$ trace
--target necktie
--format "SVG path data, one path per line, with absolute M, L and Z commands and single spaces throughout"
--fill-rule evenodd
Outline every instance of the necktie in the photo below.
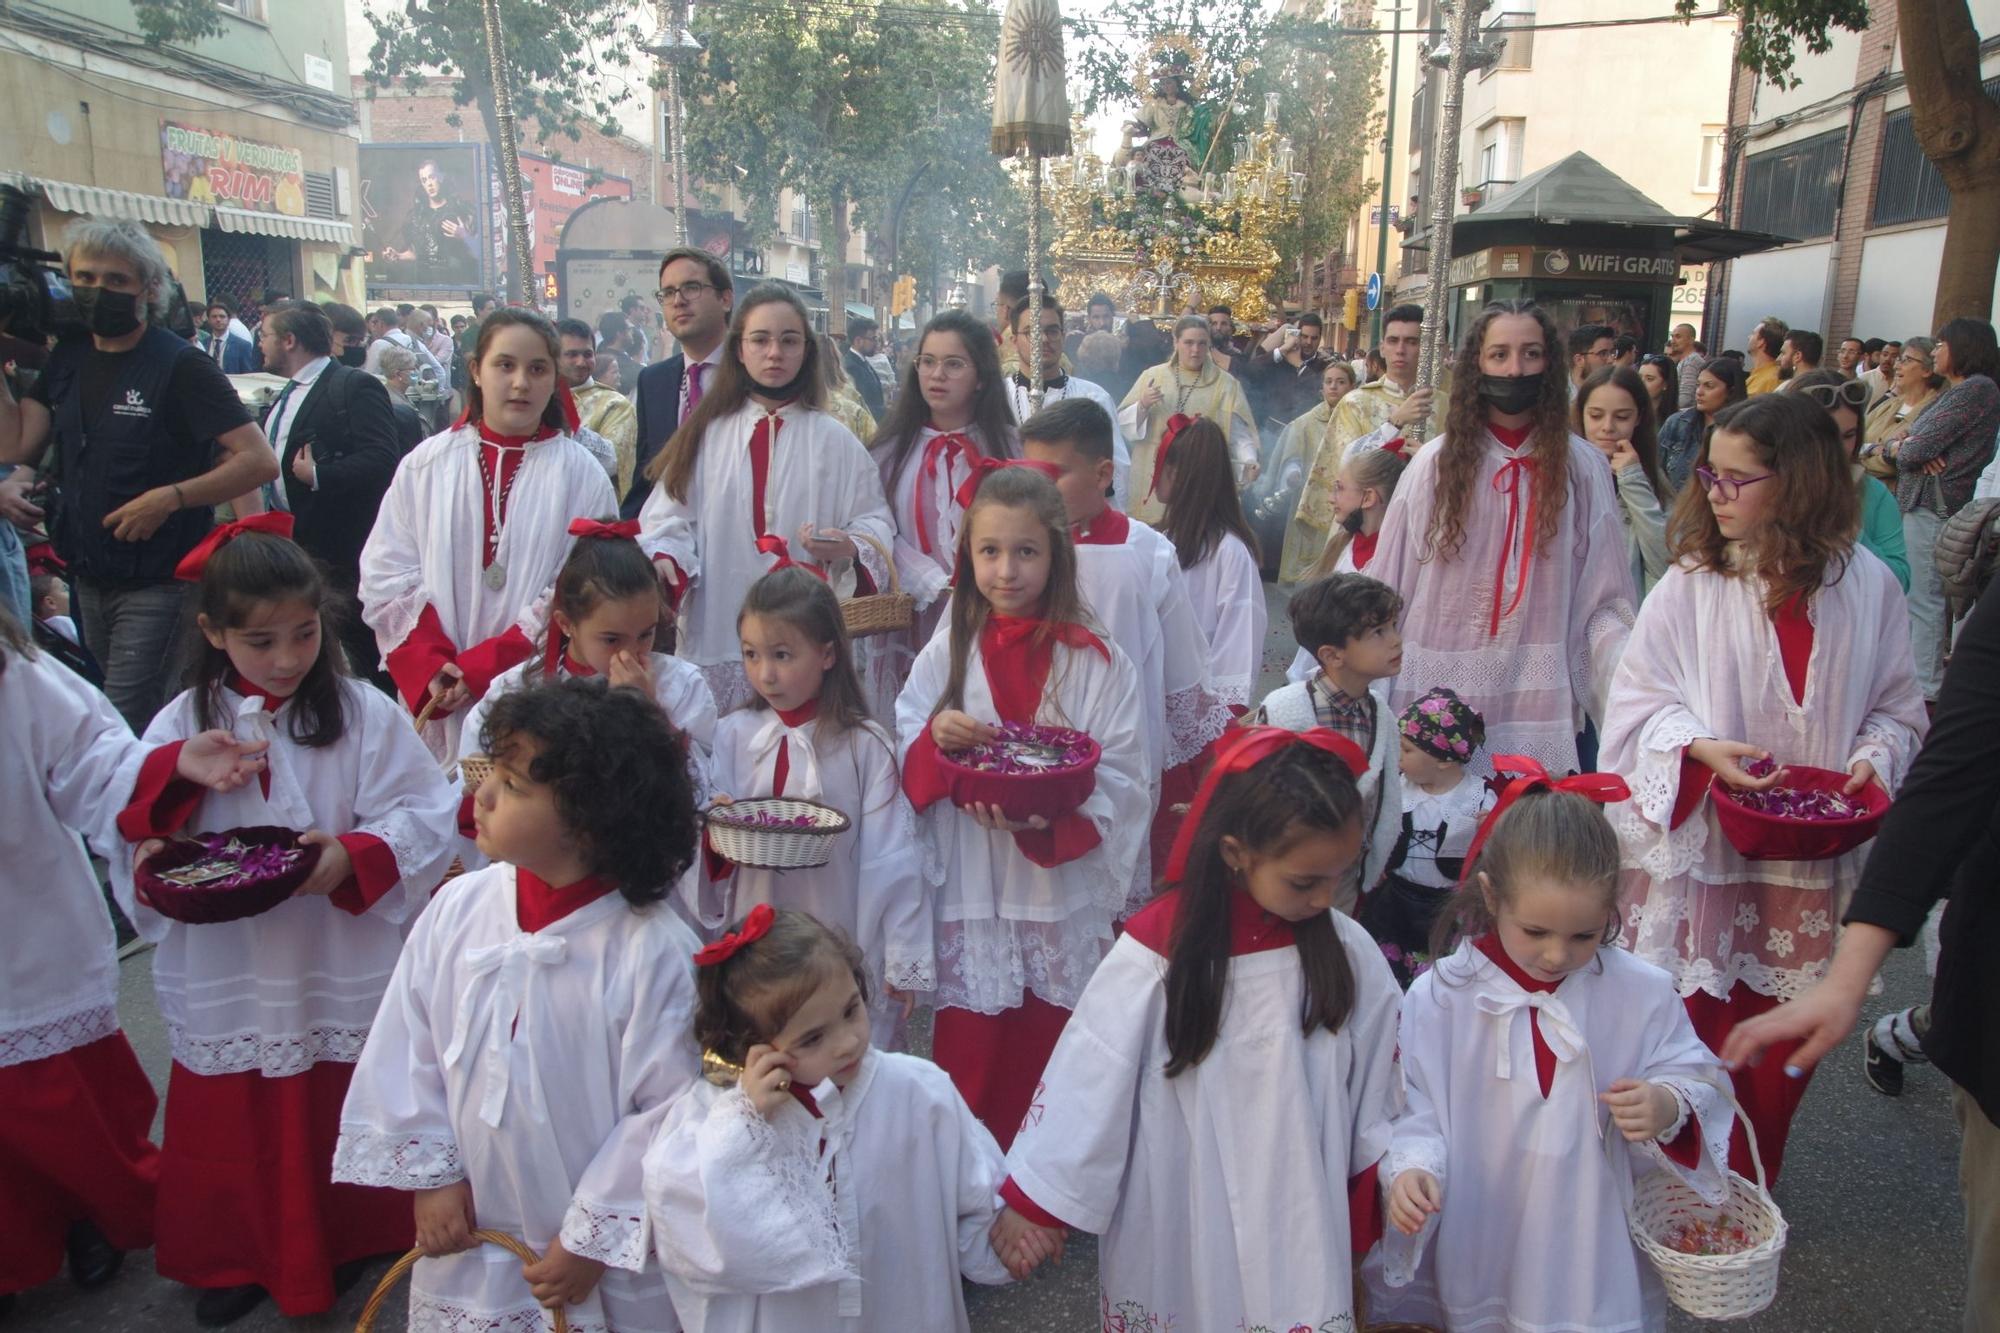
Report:
M 708 365 L 699 362 L 688 366 L 686 373 L 686 382 L 685 403 L 681 420 L 685 423 L 686 417 L 697 407 L 702 395 L 702 380 Z
M 279 430 L 286 404 L 298 382 L 289 379 L 272 407 L 266 421 L 266 435 L 274 450 L 282 452 L 283 446 L 282 437 Z
M 219 336 L 211 333 L 210 338 L 210 350 L 213 358 L 219 365 L 223 360 L 224 347 L 226 340 L 226 335 Z

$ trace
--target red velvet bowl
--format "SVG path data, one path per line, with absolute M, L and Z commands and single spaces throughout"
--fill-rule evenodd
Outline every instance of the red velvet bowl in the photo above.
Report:
M 952 802 L 962 808 L 975 804 L 995 805 L 1010 821 L 1023 822 L 1037 816 L 1051 821 L 1078 809 L 1095 789 L 1095 769 L 1102 753 L 1098 743 L 1083 733 L 1063 728 L 1037 727 L 1018 731 L 1064 745 L 1080 756 L 1074 764 L 1028 772 L 1008 772 L 976 767 L 965 761 L 986 746 L 958 754 L 940 753 L 939 757 Z
M 1744 806 L 1734 790 L 1718 779 L 1712 781 L 1711 791 L 1717 819 L 1727 840 L 1745 859 L 1753 861 L 1789 860 L 1806 861 L 1830 859 L 1853 849 L 1875 837 L 1891 799 L 1879 784 L 1872 782 L 1849 800 L 1863 804 L 1866 813 L 1846 820 L 1809 820 L 1766 813 Z M 1852 779 L 1849 773 L 1787 764 L 1783 787 L 1838 792 Z
M 254 826 L 173 839 L 135 869 L 135 891 L 139 899 L 167 918 L 189 924 L 210 924 L 246 918 L 266 912 L 288 898 L 308 879 L 321 853 L 317 845 L 298 846 L 296 831 L 276 826 Z M 233 881 L 227 876 L 205 883 L 178 883 L 168 875 L 217 858 L 217 851 L 232 840 L 247 849 L 263 848 L 298 853 L 282 868 Z

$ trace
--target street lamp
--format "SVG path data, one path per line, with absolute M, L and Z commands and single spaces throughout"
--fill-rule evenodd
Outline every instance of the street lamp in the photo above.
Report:
M 643 53 L 651 55 L 664 66 L 664 95 L 674 199 L 673 207 L 678 245 L 688 244 L 686 208 L 687 176 L 679 77 L 680 66 L 698 56 L 703 48 L 687 27 L 686 0 L 669 0 L 661 5 L 662 25 L 640 48 Z
M 1447 338 L 1449 270 L 1455 201 L 1452 186 L 1458 176 L 1459 142 L 1463 90 L 1468 72 L 1497 64 L 1500 50 L 1479 41 L 1479 21 L 1491 0 L 1439 0 L 1448 21 L 1445 37 L 1425 52 L 1425 61 L 1446 71 L 1446 85 L 1439 121 L 1432 180 L 1432 215 L 1429 233 L 1429 272 L 1417 384 L 1428 388 L 1435 383 Z

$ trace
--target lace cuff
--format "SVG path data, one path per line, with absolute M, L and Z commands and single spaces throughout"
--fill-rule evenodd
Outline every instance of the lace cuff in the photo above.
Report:
M 572 1254 L 597 1261 L 611 1267 L 639 1273 L 644 1269 L 650 1249 L 649 1229 L 644 1209 L 621 1209 L 579 1196 L 571 1201 L 558 1234 L 563 1247 Z
M 363 618 L 373 630 L 384 655 L 401 646 L 415 629 L 429 600 L 423 588 L 420 573 L 414 572 L 396 581 L 398 587 L 368 607 L 368 615 Z
M 42 1060 L 92 1043 L 119 1032 L 119 1023 L 115 1004 L 95 1006 L 42 1023 L 14 1030 L 0 1031 L 0 1068 Z
M 1637 1156 L 1656 1168 L 1671 1171 L 1689 1185 L 1711 1207 L 1726 1203 L 1729 1190 L 1726 1170 L 1735 1115 L 1715 1087 L 1697 1079 L 1668 1075 L 1652 1080 L 1671 1091 L 1677 1104 L 1677 1119 L 1654 1139 L 1630 1146 Z M 1677 1138 L 1687 1126 L 1690 1116 L 1695 1117 L 1704 1148 L 1693 1167 L 1682 1166 L 1667 1155 L 1663 1146 Z
M 1201 683 L 1167 694 L 1164 717 L 1167 733 L 1165 767 L 1171 770 L 1194 759 L 1226 732 L 1233 720 L 1227 706 Z
M 769 1224 L 789 1234 L 802 1253 L 790 1290 L 856 1277 L 850 1240 L 841 1227 L 837 1203 L 813 1148 L 800 1137 L 765 1119 L 740 1087 L 727 1091 L 710 1109 L 710 1123 L 701 1136 L 703 1149 L 713 1151 L 719 1175 L 750 1169 L 762 1173 L 767 1187 L 750 1192 L 776 1205 L 785 1216 L 767 1218 Z
M 892 957 L 886 964 L 883 971 L 883 983 L 900 991 L 929 992 L 936 990 L 936 972 L 933 958 L 926 957 L 920 960 L 899 960 Z
M 1872 765 L 1885 790 L 1894 795 L 1902 777 L 1900 757 L 1908 753 L 1908 748 L 1886 729 L 1872 724 L 1864 723 L 1847 764 L 1850 771 L 1855 763 L 1864 760 Z
M 438 1188 L 464 1179 L 466 1174 L 454 1136 L 430 1132 L 394 1134 L 362 1127 L 343 1127 L 333 1157 L 332 1176 L 333 1181 L 410 1190 Z
M 1436 1177 L 1442 1186 L 1446 1179 L 1446 1156 L 1442 1142 L 1431 1138 L 1415 1139 L 1407 1138 L 1393 1143 L 1382 1159 L 1380 1177 L 1384 1190 L 1390 1188 L 1402 1173 L 1412 1170 L 1424 1170 Z

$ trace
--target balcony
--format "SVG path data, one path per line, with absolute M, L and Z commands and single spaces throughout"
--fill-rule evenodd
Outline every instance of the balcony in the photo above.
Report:
M 1469 211 L 1477 211 L 1479 207 L 1515 183 L 1514 177 L 1507 178 L 1490 178 L 1473 185 L 1465 186 L 1461 192 L 1461 204 Z

